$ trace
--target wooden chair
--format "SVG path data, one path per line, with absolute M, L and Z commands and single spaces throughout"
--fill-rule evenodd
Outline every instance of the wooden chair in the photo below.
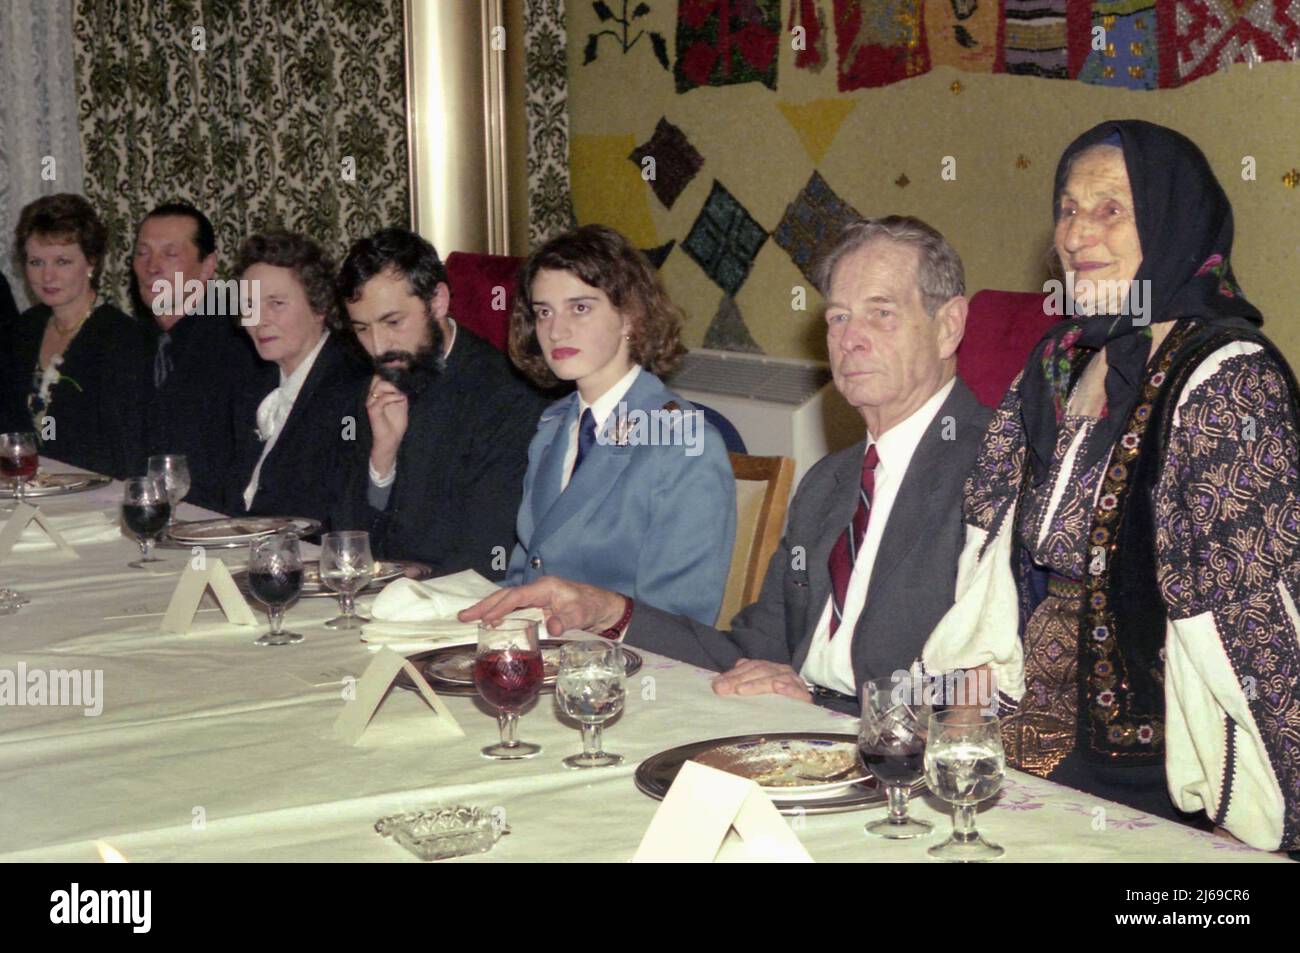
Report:
M 757 600 L 770 559 L 779 546 L 793 481 L 794 460 L 779 456 L 765 457 L 730 453 L 737 494 L 737 524 L 735 544 L 718 623 L 719 627 L 726 627 L 735 613 Z

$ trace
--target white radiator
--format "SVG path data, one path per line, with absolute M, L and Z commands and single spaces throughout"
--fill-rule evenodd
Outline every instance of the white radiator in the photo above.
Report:
M 669 387 L 689 400 L 705 404 L 727 417 L 740 433 L 750 454 L 763 456 L 778 455 L 794 458 L 796 487 L 805 472 L 828 452 L 841 449 L 862 439 L 865 429 L 861 416 L 847 404 L 834 387 L 829 366 L 823 363 L 697 348 L 687 355 L 679 369 L 666 380 Z

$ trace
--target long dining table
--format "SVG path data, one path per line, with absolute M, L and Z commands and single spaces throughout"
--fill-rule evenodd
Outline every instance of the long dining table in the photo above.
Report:
M 0 670 L 102 672 L 102 712 L 71 706 L 14 704 L 0 709 L 0 861 L 98 861 L 106 844 L 130 861 L 417 861 L 409 852 L 373 829 L 381 816 L 439 805 L 475 805 L 503 819 L 511 830 L 489 851 L 460 861 L 628 861 L 659 805 L 633 784 L 637 763 L 664 749 L 705 738 L 778 731 L 856 732 L 856 719 L 781 697 L 722 698 L 712 694 L 709 671 L 643 651 L 644 666 L 628 680 L 626 710 L 605 730 L 605 748 L 627 757 L 621 766 L 578 771 L 565 768 L 560 759 L 581 749 L 579 733 L 545 694 L 520 720 L 520 737 L 544 746 L 539 757 L 510 763 L 485 760 L 478 751 L 497 738 L 497 720 L 476 697 L 445 698 L 465 737 L 450 742 L 429 737 L 431 713 L 416 695 L 394 688 L 357 746 L 345 744 L 331 733 L 344 701 L 345 676 L 359 675 L 373 656 L 355 632 L 332 631 L 321 624 L 338 610 L 330 599 L 301 599 L 288 610 L 285 624 L 306 637 L 300 644 L 267 648 L 253 643 L 263 629 L 229 624 L 209 596 L 187 634 L 160 632 L 160 619 L 191 551 L 160 548 L 164 563 L 154 571 L 129 568 L 138 546 L 127 536 L 103 531 L 76 545 L 73 559 L 30 537 L 0 565 L 0 584 L 25 592 L 32 604 L 0 619 Z M 1284 862 L 1284 858 L 1010 770 L 999 795 L 978 812 L 980 832 L 1007 848 L 1003 861 L 1093 861 Z M 911 813 L 935 823 L 933 836 L 890 843 L 864 834 L 863 823 L 880 816 L 884 806 L 838 814 L 802 814 L 787 819 L 813 860 L 927 862 L 925 848 L 945 836 L 950 824 L 946 806 L 928 795 L 912 799 Z M 123 487 L 115 482 L 91 491 L 39 500 L 40 509 L 55 527 L 115 521 Z M 242 567 L 246 550 L 213 550 L 206 555 Z M 182 503 L 179 519 L 215 515 Z M 72 470 L 46 460 L 52 471 Z

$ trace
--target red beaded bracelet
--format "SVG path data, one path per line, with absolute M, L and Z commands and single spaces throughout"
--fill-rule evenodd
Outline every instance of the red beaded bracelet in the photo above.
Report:
M 599 632 L 599 635 L 608 639 L 617 640 L 622 634 L 629 622 L 633 612 L 634 602 L 630 597 L 624 595 L 625 606 L 624 611 L 618 621 L 612 626 Z

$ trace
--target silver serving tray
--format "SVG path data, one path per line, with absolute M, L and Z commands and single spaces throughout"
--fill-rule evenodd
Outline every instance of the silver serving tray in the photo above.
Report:
M 190 548 L 196 546 L 219 549 L 246 547 L 250 542 L 273 534 L 284 529 L 293 529 L 301 538 L 318 533 L 322 526 L 318 520 L 297 517 L 222 517 L 213 519 L 193 521 L 178 521 L 164 531 L 158 545 L 165 548 Z M 222 534 L 219 529 L 227 525 L 232 532 Z M 214 535 L 200 535 L 206 528 L 210 528 Z M 239 527 L 249 527 L 242 533 Z
M 24 487 L 24 499 L 53 497 L 94 490 L 113 482 L 110 476 L 97 474 L 47 473 L 38 473 L 33 480 L 26 481 Z M 0 499 L 16 499 L 16 483 L 7 479 L 0 487 Z
M 448 679 L 440 676 L 430 669 L 449 659 L 467 657 L 472 665 L 477 646 L 471 643 L 444 647 L 408 656 L 408 660 L 415 664 L 432 689 L 440 695 L 459 696 L 476 696 L 478 692 L 472 680 Z M 642 668 L 643 660 L 639 654 L 625 646 L 620 646 L 624 657 L 625 676 L 630 677 Z M 394 680 L 394 685 L 413 692 L 416 687 L 404 670 L 400 670 Z M 560 648 L 571 640 L 539 639 L 539 648 L 543 650 Z M 540 693 L 552 693 L 555 688 L 556 677 L 552 675 L 544 678 Z
M 661 800 L 675 779 L 683 763 L 706 751 L 722 746 L 782 740 L 824 741 L 857 743 L 857 734 L 802 732 L 764 732 L 744 735 L 709 739 L 678 746 L 652 756 L 638 765 L 634 778 L 637 789 L 653 798 Z M 802 796 L 796 799 L 782 800 L 774 792 L 778 789 L 765 789 L 780 813 L 786 816 L 839 813 L 864 809 L 885 804 L 887 800 L 886 792 L 873 777 L 824 797 Z M 909 797 L 925 789 L 924 779 L 913 785 Z

